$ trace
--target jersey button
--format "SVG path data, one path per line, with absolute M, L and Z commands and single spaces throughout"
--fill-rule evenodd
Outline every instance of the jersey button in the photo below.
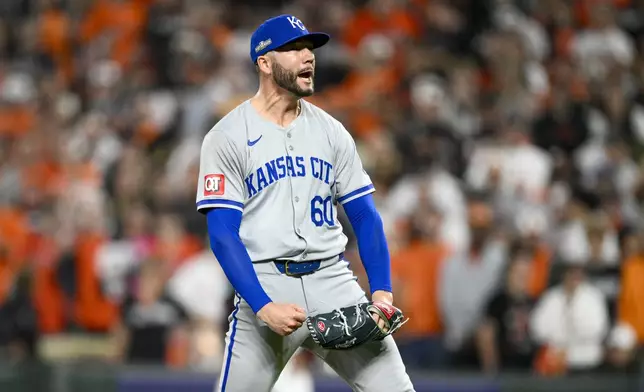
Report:
M 299 197 L 295 196 L 297 197 L 294 198 L 295 202 L 299 202 Z
M 302 256 L 302 258 L 303 260 L 307 258 L 307 254 L 305 252 Z
M 293 151 L 292 150 L 294 149 L 292 145 L 290 145 L 288 146 L 289 150 Z
M 291 138 L 291 133 L 287 133 L 287 137 L 290 138 Z

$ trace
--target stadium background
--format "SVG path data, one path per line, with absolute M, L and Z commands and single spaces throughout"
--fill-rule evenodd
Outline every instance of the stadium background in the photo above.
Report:
M 419 391 L 629 391 L 642 390 L 641 350 L 644 339 L 644 244 L 642 213 L 644 191 L 644 0 L 633 0 L 1 0 L 0 9 L 0 385 L 1 391 L 209 391 L 218 371 L 232 293 L 207 244 L 204 219 L 195 211 L 194 202 L 201 138 L 222 115 L 253 94 L 258 80 L 248 59 L 250 33 L 264 19 L 284 12 L 298 15 L 310 29 L 331 33 L 332 42 L 317 52 L 316 95 L 309 99 L 341 120 L 353 134 L 366 167 L 372 177 L 391 248 L 396 302 L 412 319 L 396 338 Z M 327 367 L 303 353 L 290 364 L 275 391 L 346 391 Z M 347 255 L 357 276 L 365 283 L 350 229 Z

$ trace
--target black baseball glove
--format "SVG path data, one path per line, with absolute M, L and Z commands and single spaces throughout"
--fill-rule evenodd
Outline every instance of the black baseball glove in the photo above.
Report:
M 368 302 L 338 309 L 331 312 L 316 315 L 306 318 L 307 326 L 312 336 L 313 340 L 324 348 L 341 350 L 354 348 L 367 342 L 381 340 L 397 331 L 406 321 L 401 310 L 391 305 L 381 302 Z M 381 329 L 371 316 L 372 312 L 378 315 L 380 319 L 385 321 L 385 326 Z

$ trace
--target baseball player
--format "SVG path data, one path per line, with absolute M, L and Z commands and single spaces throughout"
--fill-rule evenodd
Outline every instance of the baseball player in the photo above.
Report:
M 314 93 L 315 57 L 312 51 L 327 43 L 329 36 L 323 33 L 310 33 L 299 19 L 291 15 L 282 15 L 263 22 L 251 36 L 250 57 L 259 75 L 259 88 L 256 95 L 234 109 L 216 124 L 204 138 L 201 151 L 197 209 L 206 215 L 211 247 L 236 293 L 235 307 L 229 318 L 230 327 L 226 337 L 226 350 L 218 388 L 222 392 L 270 391 L 284 366 L 299 347 L 312 351 L 327 363 L 356 391 L 409 392 L 413 388 L 393 339 L 389 334 L 397 323 L 392 315 L 402 315 L 392 304 L 389 254 L 381 220 L 372 200 L 373 184 L 363 168 L 353 140 L 341 123 L 319 108 L 303 100 Z M 337 217 L 338 204 L 342 204 L 356 234 L 360 254 L 368 276 L 372 297 L 369 303 L 343 256 L 347 241 Z M 373 322 L 383 333 L 376 339 L 359 327 Z M 341 315 L 339 308 L 355 310 Z M 365 308 L 371 317 L 362 317 Z M 301 328 L 308 319 L 308 327 Z

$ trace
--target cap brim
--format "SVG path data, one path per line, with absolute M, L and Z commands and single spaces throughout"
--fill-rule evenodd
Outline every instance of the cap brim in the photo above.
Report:
M 308 40 L 313 44 L 313 48 L 316 49 L 323 46 L 329 42 L 330 38 L 329 34 L 318 32 L 311 33 L 299 36 L 292 39 L 283 43 L 280 47 L 291 43 L 296 41 L 303 40 Z

